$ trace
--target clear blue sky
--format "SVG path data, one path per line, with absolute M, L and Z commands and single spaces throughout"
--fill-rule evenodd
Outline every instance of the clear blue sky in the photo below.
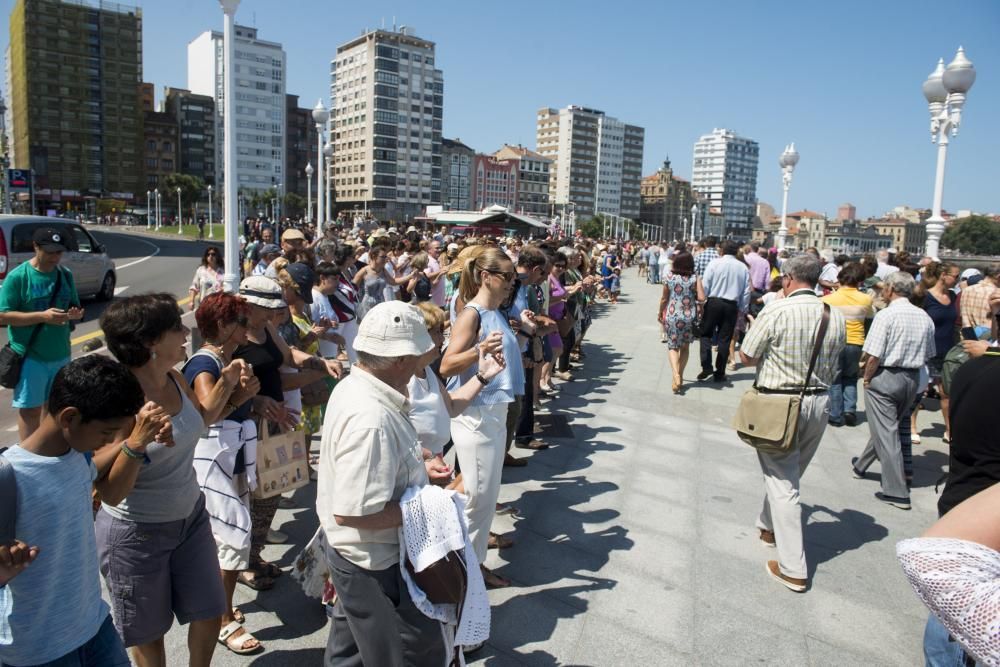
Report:
M 380 25 L 405 24 L 437 44 L 437 62 L 445 78 L 444 132 L 486 152 L 508 142 L 534 147 L 535 110 L 543 106 L 587 105 L 646 128 L 645 173 L 652 173 L 668 154 L 678 175 L 690 178 L 693 141 L 715 127 L 728 127 L 761 143 L 758 198 L 780 208 L 781 186 L 777 159 L 785 144 L 794 140 L 801 156 L 792 187 L 790 209 L 808 208 L 835 215 L 838 203 L 853 201 L 861 216 L 878 215 L 898 204 L 930 207 L 936 156 L 928 131 L 929 115 L 919 87 L 942 55 L 948 62 L 961 44 L 978 70 L 959 135 L 949 149 L 944 208 L 1000 212 L 1000 1 L 988 0 L 931 3 L 923 0 L 753 1 L 595 1 L 421 2 L 302 0 L 242 0 L 237 22 L 258 26 L 261 38 L 283 43 L 289 57 L 288 90 L 310 108 L 320 96 L 328 103 L 328 66 L 338 44 Z M 205 29 L 222 29 L 222 12 L 214 0 L 144 0 L 144 78 L 155 84 L 159 98 L 165 85 L 186 86 L 186 44 Z M 12 0 L 0 0 L 4 36 Z

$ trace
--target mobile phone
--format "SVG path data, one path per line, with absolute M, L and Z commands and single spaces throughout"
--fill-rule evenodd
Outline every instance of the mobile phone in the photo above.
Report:
M 979 339 L 977 335 L 974 327 L 965 327 L 961 329 L 961 336 L 963 340 L 967 340 L 974 341 Z

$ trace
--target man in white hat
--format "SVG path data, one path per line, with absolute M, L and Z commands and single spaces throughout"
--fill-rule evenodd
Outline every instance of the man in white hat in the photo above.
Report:
M 407 665 L 445 664 L 447 653 L 439 622 L 429 619 L 414 606 L 400 572 L 398 530 L 403 521 L 399 501 L 407 487 L 428 485 L 428 473 L 414 427 L 408 418 L 407 384 L 425 353 L 435 346 L 418 310 L 401 301 L 377 304 L 364 317 L 353 345 L 358 358 L 350 376 L 338 384 L 331 396 L 323 423 L 316 509 L 329 544 L 327 556 L 338 599 L 334 607 L 324 664 Z

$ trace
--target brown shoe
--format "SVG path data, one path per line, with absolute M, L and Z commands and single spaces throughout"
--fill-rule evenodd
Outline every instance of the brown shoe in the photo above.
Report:
M 527 458 L 518 458 L 513 456 L 508 453 L 505 455 L 503 465 L 505 467 L 523 467 L 527 465 Z
M 785 575 L 780 571 L 780 567 L 777 561 L 769 560 L 766 564 L 766 568 L 771 577 L 775 579 L 789 589 L 795 592 L 805 592 L 808 586 L 808 580 L 790 577 Z
M 759 529 L 759 539 L 764 545 L 768 547 L 775 548 L 776 544 L 775 535 L 773 531 L 763 529 Z

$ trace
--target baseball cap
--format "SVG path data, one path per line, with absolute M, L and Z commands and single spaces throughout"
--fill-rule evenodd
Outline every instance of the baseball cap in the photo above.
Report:
M 360 325 L 358 333 L 354 341 L 354 350 L 380 357 L 418 356 L 429 351 L 434 345 L 427 330 L 424 320 L 418 309 L 402 301 L 392 301 L 380 303 L 367 312 Z
M 44 227 L 35 230 L 32 237 L 33 243 L 46 252 L 64 252 L 68 249 L 65 244 L 64 234 L 52 228 Z
M 975 268 L 968 268 L 961 272 L 960 280 L 967 280 L 974 276 L 980 276 L 982 275 L 981 271 Z
M 282 252 L 280 247 L 276 244 L 270 243 L 262 246 L 259 253 L 260 256 L 274 255 L 278 255 Z
M 289 228 L 282 232 L 281 239 L 282 241 L 291 240 L 305 240 L 305 236 L 299 229 L 295 228 Z
M 269 309 L 276 309 L 286 307 L 287 303 L 283 300 L 281 286 L 274 280 L 265 276 L 251 276 L 246 278 L 240 283 L 239 294 L 249 303 Z
M 410 225 L 406 230 L 407 233 L 411 232 L 415 232 L 418 231 L 416 227 L 414 225 Z
M 312 290 L 315 282 L 315 274 L 312 268 L 306 264 L 300 262 L 296 262 L 286 265 L 285 270 L 297 285 L 299 295 L 308 305 L 313 302 Z

